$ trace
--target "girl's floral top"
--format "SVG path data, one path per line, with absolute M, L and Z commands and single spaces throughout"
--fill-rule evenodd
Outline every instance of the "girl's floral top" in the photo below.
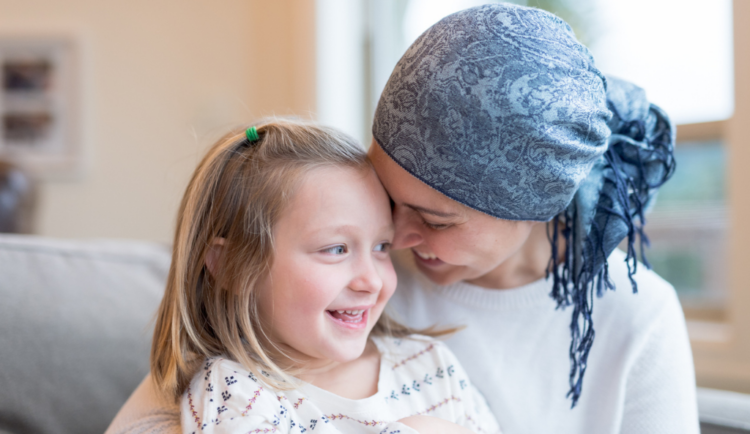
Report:
M 479 434 L 499 432 L 499 426 L 483 398 L 473 386 L 454 356 L 443 343 L 422 335 L 403 339 L 385 338 L 372 338 L 381 353 L 378 393 L 367 398 L 356 400 L 344 398 L 306 383 L 294 390 L 276 391 L 265 384 L 263 380 L 234 361 L 221 358 L 208 359 L 193 379 L 181 400 L 181 421 L 184 434 L 213 433 L 254 434 L 258 433 L 321 434 L 337 433 L 414 434 L 416 431 L 396 421 L 409 416 L 426 415 L 441 418 L 466 427 Z

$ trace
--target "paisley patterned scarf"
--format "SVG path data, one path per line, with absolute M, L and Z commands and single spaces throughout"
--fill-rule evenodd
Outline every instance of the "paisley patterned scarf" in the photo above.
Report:
M 580 396 L 589 351 L 595 336 L 592 317 L 593 297 L 614 288 L 608 276 L 606 258 L 625 237 L 628 241 L 627 261 L 632 287 L 636 292 L 636 235 L 640 235 L 640 251 L 648 242 L 643 232 L 644 214 L 657 189 L 674 172 L 673 145 L 675 130 L 665 113 L 647 101 L 643 90 L 625 81 L 603 76 L 596 68 L 589 50 L 578 42 L 568 24 L 546 11 L 506 3 L 481 6 L 449 15 L 422 34 L 398 62 L 377 105 L 372 135 L 385 152 L 409 173 L 449 197 L 469 207 L 501 219 L 556 222 L 550 225 L 552 296 L 559 308 L 572 307 L 570 360 L 571 364 L 569 396 L 574 407 Z M 563 262 L 556 253 L 562 240 L 566 243 Z

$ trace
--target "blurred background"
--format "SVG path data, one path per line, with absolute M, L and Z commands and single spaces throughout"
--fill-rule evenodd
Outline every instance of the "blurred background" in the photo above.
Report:
M 379 94 L 402 53 L 426 28 L 447 14 L 489 1 L 461 0 L 187 0 L 108 2 L 91 0 L 0 0 L 0 218 L 0 232 L 21 232 L 61 238 L 125 238 L 170 243 L 177 206 L 190 175 L 206 148 L 229 128 L 267 115 L 293 115 L 338 127 L 369 144 L 371 119 Z M 725 0 L 531 0 L 517 2 L 553 11 L 571 24 L 579 38 L 590 47 L 601 70 L 644 86 L 651 100 L 667 111 L 678 125 L 677 174 L 663 189 L 647 225 L 652 244 L 649 258 L 656 271 L 676 286 L 687 315 L 699 385 L 750 393 L 750 293 L 744 273 L 750 263 L 750 196 L 745 189 L 750 185 L 750 31 L 737 23 L 750 23 L 750 2 Z

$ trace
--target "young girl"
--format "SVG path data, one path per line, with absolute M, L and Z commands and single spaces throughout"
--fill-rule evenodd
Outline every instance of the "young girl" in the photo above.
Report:
M 180 207 L 167 288 L 159 310 L 152 350 L 152 374 L 161 391 L 181 401 L 182 428 L 184 433 L 305 433 L 367 432 L 376 433 L 498 432 L 498 426 L 455 358 L 443 344 L 399 324 L 385 316 L 382 310 L 395 289 L 396 279 L 388 251 L 394 233 L 389 200 L 361 148 L 353 139 L 330 129 L 289 121 L 276 121 L 229 134 L 212 147 L 195 172 Z M 435 336 L 444 333 L 422 331 Z

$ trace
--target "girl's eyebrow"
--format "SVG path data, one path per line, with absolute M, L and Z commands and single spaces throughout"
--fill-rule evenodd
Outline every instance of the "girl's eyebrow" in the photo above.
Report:
M 439 217 L 445 218 L 458 217 L 460 214 L 452 213 L 448 213 L 430 209 L 414 205 L 409 204 L 405 204 L 407 207 L 419 212 Z
M 359 229 L 359 227 L 355 225 L 345 224 L 339 225 L 332 225 L 320 227 L 314 230 L 317 232 L 326 232 L 338 234 L 347 234 L 356 233 Z
M 355 234 L 363 229 L 361 226 L 346 224 L 342 225 L 333 225 L 321 227 L 316 229 L 315 232 L 319 233 L 323 232 L 323 233 L 327 232 L 337 234 Z M 381 228 L 380 227 L 380 231 L 395 231 L 395 225 L 391 222 Z

